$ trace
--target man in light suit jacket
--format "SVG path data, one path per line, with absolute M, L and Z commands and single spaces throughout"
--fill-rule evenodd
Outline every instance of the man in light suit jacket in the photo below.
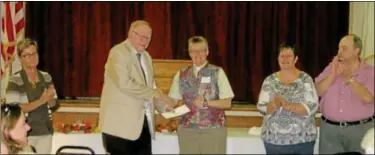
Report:
M 152 59 L 146 50 L 150 42 L 152 31 L 150 25 L 145 21 L 139 20 L 133 22 L 130 27 L 128 34 L 128 38 L 124 41 L 114 46 L 110 51 L 105 67 L 104 83 L 102 93 L 100 106 L 99 127 L 103 133 L 102 134 L 103 142 L 107 151 L 112 154 L 122 154 L 141 155 L 152 154 L 151 142 L 151 138 L 154 134 L 154 108 L 160 112 L 173 109 L 173 104 L 165 104 L 168 102 L 159 102 L 164 98 L 168 97 L 156 88 L 153 77 L 154 73 Z M 153 101 L 157 99 L 158 103 Z

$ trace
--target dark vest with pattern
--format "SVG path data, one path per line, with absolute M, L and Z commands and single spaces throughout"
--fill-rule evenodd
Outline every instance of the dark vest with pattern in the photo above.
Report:
M 200 109 L 195 107 L 193 103 L 198 97 L 203 96 L 207 101 L 212 100 L 218 100 L 219 98 L 218 77 L 219 67 L 210 64 L 206 64 L 198 73 L 195 77 L 192 66 L 184 68 L 180 70 L 179 84 L 180 92 L 182 95 L 182 99 L 184 103 L 191 111 L 188 113 L 182 116 L 179 122 L 181 126 L 182 125 L 187 128 L 219 128 L 225 126 L 225 113 L 223 109 L 212 107 L 209 106 L 207 109 Z

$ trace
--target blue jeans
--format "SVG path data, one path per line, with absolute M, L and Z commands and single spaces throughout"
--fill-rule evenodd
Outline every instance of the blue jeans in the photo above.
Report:
M 297 144 L 287 145 L 277 145 L 264 142 L 265 150 L 266 150 L 266 154 L 310 154 L 308 155 L 314 154 L 314 149 L 315 141 L 311 142 Z

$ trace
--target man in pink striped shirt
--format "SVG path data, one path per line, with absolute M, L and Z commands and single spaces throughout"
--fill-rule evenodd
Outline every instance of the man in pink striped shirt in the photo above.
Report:
M 359 57 L 362 49 L 362 41 L 358 36 L 351 34 L 342 38 L 339 44 L 338 55 L 334 57 L 332 61 L 315 80 L 317 92 L 321 96 L 320 107 L 322 114 L 320 125 L 319 150 L 319 154 L 331 154 L 347 152 L 358 152 L 365 153 L 363 149 L 360 146 L 361 141 L 366 131 L 374 126 L 374 67 L 371 66 L 361 61 Z

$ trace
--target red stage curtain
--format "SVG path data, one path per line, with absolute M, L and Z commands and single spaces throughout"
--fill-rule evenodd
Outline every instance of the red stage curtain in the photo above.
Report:
M 256 103 L 262 82 L 265 77 L 278 69 L 277 58 L 277 48 L 283 42 L 295 44 L 299 55 L 299 67 L 314 77 L 318 75 L 331 60 L 336 53 L 339 39 L 348 32 L 349 10 L 349 2 L 27 2 L 26 37 L 30 37 L 38 40 L 40 45 L 39 50 L 41 59 L 40 68 L 51 73 L 54 79 L 60 97 L 68 96 L 73 97 L 83 96 L 90 97 L 100 97 L 103 80 L 104 65 L 110 48 L 117 43 L 123 41 L 126 37 L 130 22 L 137 19 L 145 19 L 150 22 L 153 28 L 153 39 L 148 51 L 155 59 L 189 59 L 187 48 L 187 39 L 194 35 L 203 35 L 208 39 L 210 51 L 209 62 L 224 67 L 236 96 L 234 101 L 245 101 L 251 103 Z

